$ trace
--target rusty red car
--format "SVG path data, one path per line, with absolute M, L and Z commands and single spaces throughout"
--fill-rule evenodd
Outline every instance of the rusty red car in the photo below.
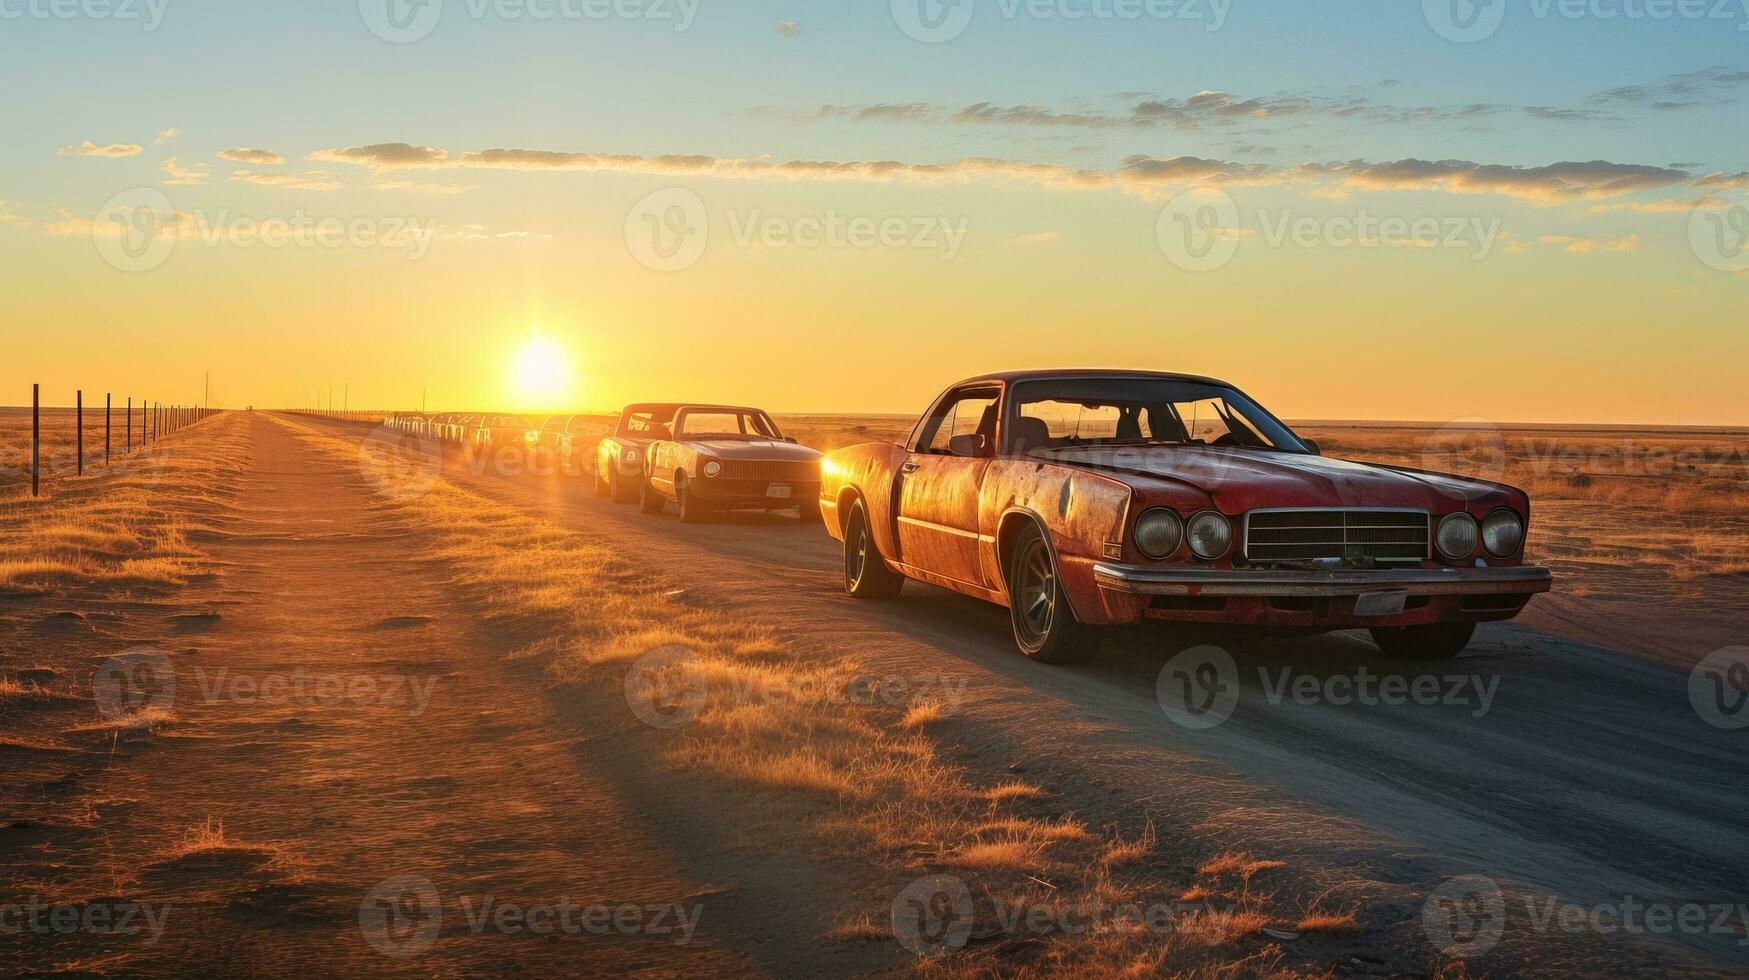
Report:
M 1511 619 L 1552 584 L 1549 571 L 1523 561 L 1530 502 L 1522 490 L 1484 480 L 1333 459 L 1229 383 L 1205 377 L 1137 371 L 1030 371 L 992 374 L 953 385 L 921 417 L 903 444 L 866 444 L 832 452 L 822 463 L 821 505 L 827 530 L 844 544 L 844 585 L 855 598 L 891 598 L 912 578 L 1007 606 L 1019 650 L 1040 661 L 1066 664 L 1092 655 L 1105 628 L 1146 618 L 1253 626 L 1304 634 L 1365 627 L 1388 656 L 1454 657 L 1469 644 L 1478 623 Z
M 715 512 L 742 509 L 773 511 L 795 508 L 803 521 L 819 522 L 820 465 L 821 453 L 784 436 L 768 413 L 756 408 L 710 405 L 695 405 L 676 408 L 667 435 L 647 446 L 640 506 L 645 513 L 661 513 L 669 501 L 677 503 L 682 521 L 696 522 Z

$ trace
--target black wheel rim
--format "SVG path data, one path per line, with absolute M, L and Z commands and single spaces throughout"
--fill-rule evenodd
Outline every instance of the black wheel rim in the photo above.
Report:
M 1042 542 L 1034 541 L 1017 556 L 1015 571 L 1015 619 L 1022 633 L 1030 639 L 1040 640 L 1048 636 L 1054 622 L 1057 599 L 1056 578 L 1049 554 Z

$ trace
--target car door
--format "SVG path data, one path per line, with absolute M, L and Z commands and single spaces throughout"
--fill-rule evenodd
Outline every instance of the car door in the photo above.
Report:
M 997 407 L 1001 392 L 1000 387 L 984 385 L 957 390 L 944 397 L 921 426 L 897 475 L 897 533 L 902 563 L 964 583 L 983 586 L 979 558 L 979 501 L 982 482 L 993 455 Z

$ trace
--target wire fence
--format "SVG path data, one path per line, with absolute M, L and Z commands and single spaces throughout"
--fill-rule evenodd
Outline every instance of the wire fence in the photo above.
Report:
M 45 421 L 50 422 L 50 435 L 59 435 L 61 444 L 72 451 L 64 462 L 70 462 L 73 476 L 85 476 L 87 466 L 109 468 L 118 455 L 124 457 L 148 448 L 169 435 L 222 412 L 206 407 L 125 396 L 118 401 L 112 393 L 105 393 L 101 413 L 101 453 L 95 436 L 99 425 L 98 408 L 86 405 L 83 389 L 75 390 L 72 408 L 44 408 L 39 384 L 33 384 L 29 414 L 30 438 L 27 462 L 32 496 L 40 496 L 44 477 Z M 16 410 L 3 410 L 8 414 L 21 414 Z

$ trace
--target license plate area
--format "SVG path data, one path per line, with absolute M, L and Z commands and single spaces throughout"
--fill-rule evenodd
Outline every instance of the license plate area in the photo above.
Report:
M 767 496 L 770 499 L 789 499 L 792 497 L 793 489 L 791 485 L 787 484 L 773 484 L 768 487 Z
M 1356 616 L 1380 617 L 1398 615 L 1405 611 L 1408 594 L 1406 590 L 1366 592 L 1356 598 L 1354 612 Z

